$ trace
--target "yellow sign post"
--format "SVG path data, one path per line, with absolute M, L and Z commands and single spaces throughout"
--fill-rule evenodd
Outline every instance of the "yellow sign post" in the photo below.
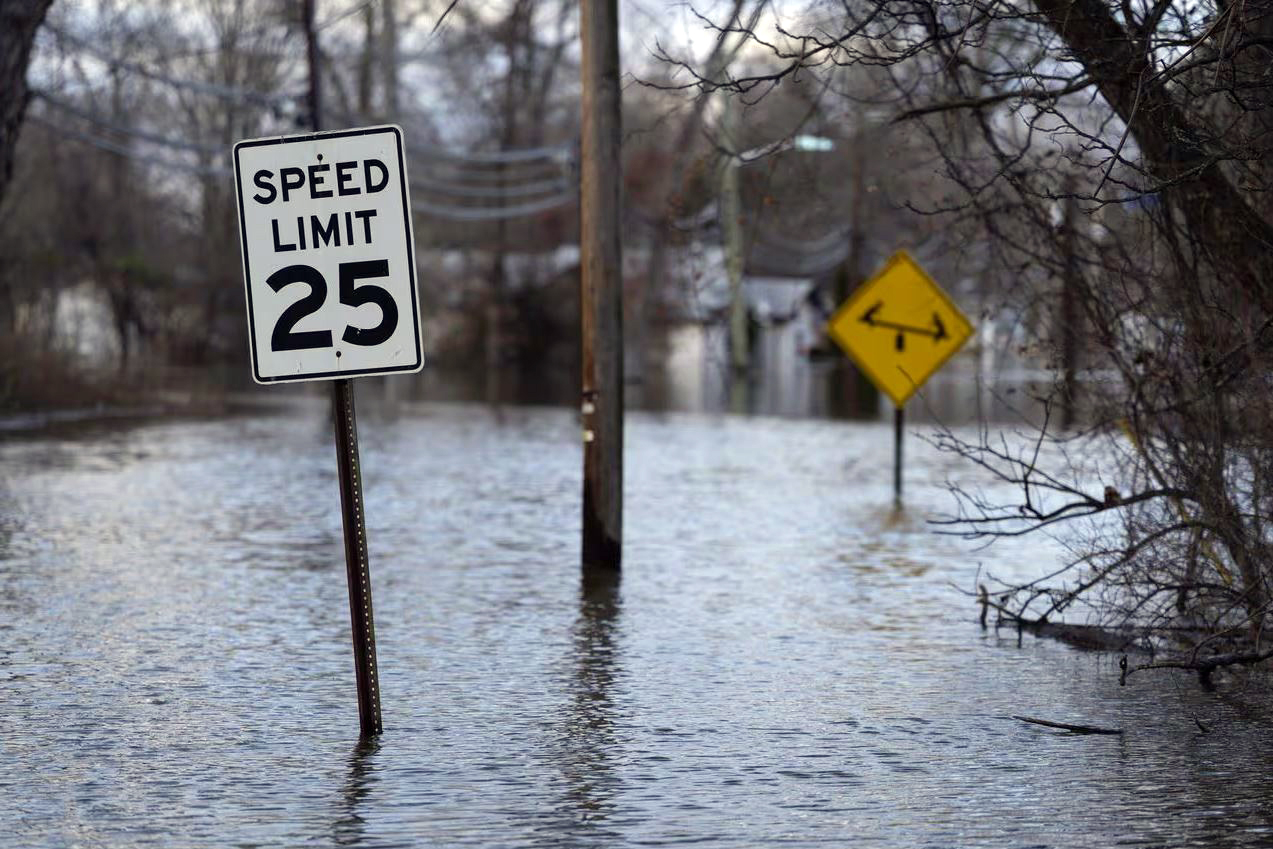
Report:
M 895 499 L 901 501 L 901 443 L 905 403 L 943 364 L 961 348 L 973 331 L 970 322 L 942 289 L 906 251 L 897 251 L 881 270 L 857 289 L 832 316 L 827 327 L 828 334 L 895 404 Z

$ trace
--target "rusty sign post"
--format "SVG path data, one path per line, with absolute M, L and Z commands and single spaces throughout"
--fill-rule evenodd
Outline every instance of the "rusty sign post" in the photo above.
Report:
M 333 381 L 333 411 L 340 495 L 355 668 L 356 688 L 361 734 L 364 738 L 381 734 L 382 722 L 375 642 L 375 632 L 356 425 L 353 384 L 348 378 Z

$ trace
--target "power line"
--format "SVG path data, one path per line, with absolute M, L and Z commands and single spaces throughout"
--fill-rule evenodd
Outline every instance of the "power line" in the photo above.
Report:
M 268 93 L 244 88 L 177 78 L 111 54 L 85 39 L 51 23 L 46 23 L 44 27 L 54 34 L 103 62 L 112 69 L 119 69 L 165 85 L 215 97 L 273 108 L 295 104 L 300 95 Z M 498 151 L 450 151 L 413 145 L 407 147 L 411 153 L 425 158 L 469 165 L 540 165 L 555 165 L 571 167 L 574 161 L 574 146 L 562 144 Z M 122 128 L 113 128 L 159 144 L 207 152 L 208 148 L 197 143 L 177 141 Z M 367 0 L 324 22 L 328 26 L 380 0 Z M 79 117 L 107 126 L 101 119 L 79 112 L 71 112 Z M 69 104 L 57 103 L 57 107 L 70 112 Z M 508 179 L 505 174 L 495 179 Z
M 460 221 L 490 221 L 530 216 L 574 203 L 578 200 L 574 185 L 567 177 L 509 185 L 493 188 L 440 181 L 418 176 L 410 180 L 413 187 L 428 192 L 465 198 L 507 199 L 556 192 L 549 196 L 518 204 L 481 207 L 464 207 L 419 200 L 412 203 L 413 211 L 434 217 Z M 233 177 L 231 169 L 145 155 L 125 144 L 68 128 L 36 112 L 28 112 L 28 118 L 61 136 L 156 167 L 224 178 Z M 112 122 L 42 91 L 35 91 L 35 95 L 52 108 L 110 131 L 166 147 L 200 153 L 225 153 L 220 147 L 163 136 Z M 515 155 L 522 151 L 506 151 Z M 519 157 L 514 161 L 530 161 Z
M 231 176 L 230 170 L 219 166 L 211 166 L 143 155 L 125 145 L 67 128 L 38 114 L 28 112 L 27 119 L 39 124 L 56 133 L 58 136 L 68 138 L 157 167 L 173 170 L 181 170 L 210 176 L 227 177 Z
M 501 187 L 468 186 L 456 183 L 433 180 L 413 174 L 411 178 L 412 183 L 432 192 L 458 197 L 475 198 L 491 198 L 530 197 L 551 192 L 561 193 L 571 189 L 570 183 L 563 178 L 527 183 L 519 185 L 512 184 Z
M 559 179 L 575 172 L 575 162 L 572 149 L 563 147 L 554 158 L 533 158 L 522 156 L 520 149 L 508 150 L 509 158 L 501 161 L 490 161 L 466 159 L 469 154 L 462 152 L 450 152 L 417 144 L 408 144 L 406 149 L 413 161 L 435 174 L 436 178 L 457 182 L 485 184 L 501 184 L 511 182 Z
M 294 103 L 298 96 L 273 94 L 232 86 L 181 79 L 160 73 L 144 66 L 112 55 L 88 41 L 53 24 L 45 23 L 45 28 L 85 52 L 95 57 L 112 69 L 119 69 L 176 88 L 182 88 L 206 95 L 273 108 Z
M 499 164 L 527 162 L 546 159 L 562 162 L 573 161 L 573 148 L 569 145 L 554 145 L 529 148 L 523 148 L 498 151 L 460 152 L 445 151 L 440 149 L 427 149 L 416 146 L 409 148 L 414 152 L 424 155 L 430 155 L 443 159 L 469 163 Z
M 460 221 L 489 221 L 525 217 L 569 205 L 577 201 L 576 192 L 565 192 L 558 195 L 519 205 L 492 207 L 462 207 L 436 204 L 418 200 L 412 203 L 412 211 L 432 217 Z M 172 170 L 177 170 L 228 179 L 234 176 L 229 169 L 143 155 L 125 145 L 67 128 L 38 114 L 28 113 L 28 119 L 45 127 L 62 137 L 67 138 L 141 162 L 146 165 Z
M 406 143 L 405 151 L 424 160 L 437 160 L 454 168 L 513 165 L 548 166 L 572 166 L 575 159 L 575 145 L 567 143 L 491 151 L 449 150 L 439 147 L 431 147 L 418 143 Z M 333 109 L 330 114 L 339 120 L 352 126 L 359 126 L 371 123 L 377 123 L 376 119 L 357 112 Z
M 220 155 L 226 152 L 223 146 L 171 138 L 113 122 L 61 99 L 45 90 L 33 90 L 32 94 L 56 109 L 114 132 L 135 137 L 155 144 L 202 153 Z M 503 194 L 524 196 L 552 191 L 561 191 L 567 188 L 566 177 L 558 177 L 530 182 L 520 187 L 492 190 L 465 187 L 451 182 L 421 178 L 420 182 L 427 187 L 443 193 L 471 197 L 493 197 Z M 557 148 L 518 149 L 507 151 L 509 163 L 527 163 L 540 167 L 556 164 L 548 162 L 537 163 L 528 155 L 547 150 L 568 152 L 569 148 L 562 146 Z M 475 178 L 483 182 L 512 183 L 527 176 L 502 172 L 481 174 L 470 171 L 460 174 L 461 179 Z M 446 153 L 433 149 L 428 154 L 446 160 L 465 161 L 467 155 Z M 425 149 L 411 144 L 407 149 L 423 158 Z M 445 161 L 435 164 L 463 171 L 464 165 L 452 165 Z M 503 164 L 492 159 L 470 157 L 484 164 Z
M 413 211 L 429 216 L 459 221 L 487 221 L 523 217 L 536 214 L 576 203 L 578 198 L 576 193 L 570 192 L 534 202 L 512 206 L 479 208 L 438 205 L 418 200 L 412 202 Z
M 57 110 L 109 130 L 141 139 L 154 144 L 201 153 L 222 154 L 226 152 L 223 147 L 172 138 L 151 133 L 140 129 L 119 125 L 64 101 L 42 90 L 33 90 L 31 94 Z
M 477 186 L 500 186 L 518 183 L 530 183 L 557 180 L 566 180 L 572 183 L 577 182 L 575 178 L 573 168 L 565 169 L 549 165 L 534 166 L 529 170 L 524 170 L 515 166 L 504 167 L 498 170 L 472 170 L 437 161 L 424 161 L 417 157 L 411 160 L 412 173 L 426 172 L 433 179 L 445 182 Z

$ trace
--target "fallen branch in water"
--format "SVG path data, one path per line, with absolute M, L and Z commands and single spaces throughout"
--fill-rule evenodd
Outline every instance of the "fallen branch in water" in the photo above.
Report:
M 1208 629 L 1203 627 L 1158 625 L 1153 627 L 1129 625 L 1101 626 L 1049 622 L 1046 615 L 1032 619 L 1006 605 L 1011 594 L 1002 595 L 996 600 L 981 583 L 975 596 L 980 607 L 980 624 L 986 629 L 989 610 L 996 611 L 995 629 L 1005 624 L 1015 628 L 1019 646 L 1023 632 L 1054 639 L 1082 649 L 1124 653 L 1120 660 L 1120 685 L 1126 685 L 1127 676 L 1139 671 L 1161 669 L 1182 669 L 1196 672 L 1201 686 L 1205 691 L 1214 691 L 1213 674 L 1216 669 L 1239 665 L 1251 666 L 1273 659 L 1273 649 L 1221 652 L 1200 656 L 1199 651 L 1209 642 L 1233 637 L 1239 628 Z M 1174 634 L 1179 642 L 1194 642 L 1193 653 L 1179 653 L 1160 660 L 1154 660 L 1155 648 L 1152 635 Z M 1129 666 L 1127 653 L 1144 652 L 1150 654 L 1151 662 Z
M 1024 722 L 1068 731 L 1079 734 L 1110 735 L 1121 735 L 1125 732 L 1121 729 L 1111 729 L 1094 726 L 1079 725 L 1055 722 L 1029 717 L 1014 715 L 1011 718 Z
M 1202 688 L 1211 692 L 1214 688 L 1211 677 L 1215 669 L 1237 665 L 1253 665 L 1273 658 L 1273 648 L 1260 652 L 1252 652 L 1246 653 L 1236 652 L 1216 654 L 1204 657 L 1177 658 L 1147 663 L 1129 667 L 1125 655 L 1120 661 L 1120 685 L 1125 685 L 1127 676 L 1140 671 L 1156 669 L 1179 669 L 1197 671 Z
M 992 609 L 998 613 L 996 628 L 1005 623 L 1017 627 L 1018 639 L 1023 631 L 1039 636 L 1058 640 L 1082 649 L 1111 652 L 1124 651 L 1135 648 L 1142 635 L 1139 629 L 1117 629 L 1099 626 L 1048 622 L 1046 618 L 1028 619 L 992 598 L 984 585 L 980 585 L 977 597 L 981 609 L 980 620 L 981 627 L 985 628 L 988 610 Z

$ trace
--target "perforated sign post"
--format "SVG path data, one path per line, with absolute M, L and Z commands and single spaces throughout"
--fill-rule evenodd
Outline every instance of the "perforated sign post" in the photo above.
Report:
M 960 349 L 972 333 L 972 325 L 945 292 L 906 251 L 898 251 L 876 275 L 859 286 L 830 319 L 826 332 L 896 405 L 895 416 L 894 489 L 896 502 L 901 502 L 901 469 L 904 405 L 911 396 Z
M 414 246 L 401 130 L 394 125 L 242 141 L 234 146 L 235 183 L 240 223 L 253 378 L 262 384 L 324 380 L 333 381 L 334 416 L 361 732 L 365 737 L 381 733 L 381 723 L 372 602 L 358 452 L 352 377 L 417 372 L 423 364 L 414 257 Z

